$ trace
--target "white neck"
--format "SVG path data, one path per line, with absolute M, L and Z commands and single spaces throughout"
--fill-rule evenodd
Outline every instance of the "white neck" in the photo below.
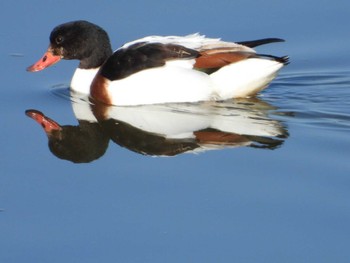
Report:
M 89 69 L 85 69 L 77 68 L 75 72 L 71 81 L 71 85 L 70 86 L 73 91 L 85 94 L 89 94 L 90 92 L 90 86 L 99 68 Z

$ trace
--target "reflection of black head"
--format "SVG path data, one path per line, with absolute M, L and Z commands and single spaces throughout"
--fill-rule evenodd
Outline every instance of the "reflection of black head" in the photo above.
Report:
M 62 129 L 59 131 L 55 131 L 48 135 L 49 140 L 48 144 L 50 149 L 53 154 L 59 158 L 71 161 L 75 163 L 87 163 L 97 159 L 102 156 L 105 152 L 108 146 L 109 138 L 102 132 L 101 128 L 98 123 L 91 123 L 84 121 L 80 121 L 78 126 L 61 126 Z
M 101 126 L 97 123 L 79 120 L 79 126 L 73 126 L 69 125 L 61 126 L 57 122 L 46 116 L 42 112 L 32 109 L 25 111 L 27 116 L 31 118 L 41 125 L 45 132 L 49 140 L 48 144 L 51 152 L 59 158 L 71 161 L 75 163 L 87 163 L 99 158 L 104 154 L 108 146 L 109 141 L 109 137 L 107 137 L 103 131 Z

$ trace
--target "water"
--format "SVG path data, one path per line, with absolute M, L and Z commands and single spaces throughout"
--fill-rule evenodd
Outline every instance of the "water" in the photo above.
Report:
M 63 1 L 46 1 L 3 3 L 1 53 L 2 69 L 1 110 L 2 126 L 0 188 L 0 262 L 296 262 L 349 262 L 350 227 L 349 162 L 350 99 L 349 37 L 347 33 L 349 3 L 345 1 L 309 1 L 301 3 L 283 3 L 272 1 L 251 4 L 245 1 L 229 1 L 202 3 L 184 1 L 160 2 L 123 1 L 116 3 L 88 1 L 74 3 Z M 110 34 L 114 47 L 141 36 L 155 34 L 186 34 L 199 31 L 210 36 L 239 41 L 265 37 L 284 37 L 288 42 L 263 47 L 258 51 L 280 55 L 290 54 L 292 63 L 285 68 L 271 86 L 256 99 L 198 104 L 171 105 L 160 107 L 130 108 L 126 114 L 115 116 L 113 122 L 105 122 L 103 132 L 94 130 L 105 148 L 87 163 L 77 163 L 59 158 L 49 150 L 47 137 L 40 126 L 24 114 L 27 109 L 40 111 L 61 125 L 81 126 L 89 130 L 80 119 L 90 118 L 86 102 L 70 96 L 67 87 L 76 62 L 66 61 L 37 74 L 26 73 L 24 69 L 38 59 L 46 48 L 52 27 L 63 22 L 82 18 L 92 21 L 104 27 Z M 196 142 L 185 136 L 194 127 L 201 132 L 201 138 L 211 138 L 210 142 Z M 127 123 L 136 123 L 137 117 L 148 118 L 146 123 L 138 123 L 137 130 Z M 164 126 L 159 116 L 178 124 Z M 171 153 L 174 157 L 155 157 L 160 154 Z M 139 146 L 140 141 L 153 143 Z M 166 131 L 173 135 L 164 139 Z M 160 135 L 152 136 L 157 129 Z M 168 148 L 162 148 L 164 140 Z M 219 144 L 214 139 L 222 138 Z

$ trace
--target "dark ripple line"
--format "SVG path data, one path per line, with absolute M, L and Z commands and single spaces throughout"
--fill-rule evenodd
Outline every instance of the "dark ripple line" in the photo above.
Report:
M 290 122 L 310 126 L 317 128 L 332 128 L 337 129 L 341 128 L 348 131 L 350 128 L 350 71 L 338 71 L 336 72 L 313 72 L 287 73 L 283 74 L 278 78 L 273 83 L 263 94 L 265 99 L 278 106 L 280 114 Z M 284 116 L 284 112 L 289 113 Z

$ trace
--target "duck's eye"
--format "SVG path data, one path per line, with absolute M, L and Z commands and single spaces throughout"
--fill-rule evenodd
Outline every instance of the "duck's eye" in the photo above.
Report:
M 62 36 L 58 36 L 58 38 L 57 36 L 55 40 L 56 44 L 61 44 L 63 41 L 63 37 Z

